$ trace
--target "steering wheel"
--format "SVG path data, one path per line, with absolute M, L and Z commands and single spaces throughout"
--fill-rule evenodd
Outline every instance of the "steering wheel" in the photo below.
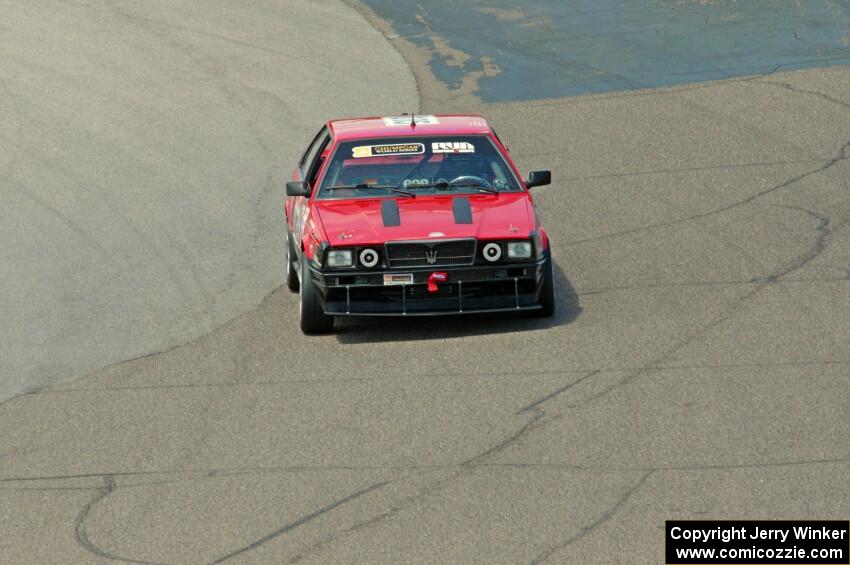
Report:
M 485 179 L 481 177 L 470 175 L 463 175 L 455 178 L 449 182 L 449 185 L 462 184 L 476 184 L 482 186 L 486 188 L 493 188 L 491 184 Z

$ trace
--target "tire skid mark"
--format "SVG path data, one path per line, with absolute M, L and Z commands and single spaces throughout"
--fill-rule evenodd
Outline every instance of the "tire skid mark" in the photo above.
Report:
M 1 179 L 14 186 L 14 189 L 31 202 L 47 213 L 47 215 L 57 220 L 79 239 L 83 244 L 116 268 L 121 269 L 121 264 L 104 248 L 71 218 L 59 210 L 54 206 L 36 194 L 24 185 L 8 177 L 2 176 Z
M 249 101 L 229 84 L 228 78 L 229 66 L 218 59 L 200 50 L 193 44 L 175 36 L 174 31 L 194 33 L 281 55 L 286 54 L 267 49 L 223 36 L 181 26 L 129 12 L 117 6 L 111 6 L 113 13 L 118 17 L 136 26 L 161 40 L 164 44 L 183 54 L 193 61 L 198 69 L 203 69 L 209 77 L 217 86 L 227 102 L 234 106 L 243 108 L 248 116 L 254 115 Z M 212 312 L 217 307 L 215 298 L 205 285 L 198 271 L 196 263 L 183 246 L 172 237 L 169 233 L 165 232 L 171 244 L 181 257 L 203 299 L 205 307 L 203 311 L 208 325 L 212 324 Z M 245 124 L 252 137 L 262 152 L 272 154 L 273 150 L 265 141 L 257 123 L 254 119 L 248 119 Z M 267 191 L 261 188 L 258 198 L 262 199 Z M 271 184 L 269 189 L 274 188 Z
M 11 134 L 10 139 L 22 139 L 24 127 L 23 125 L 24 119 L 24 114 L 19 102 L 18 98 L 11 88 L 7 80 L 0 76 L 0 91 L 4 92 L 12 109 L 11 113 L 3 112 L 7 116 L 11 115 L 13 124 L 12 128 L 14 132 L 8 132 Z M 9 173 L 14 163 L 14 158 L 3 164 L 0 170 L 5 169 L 5 173 Z M 6 133 L 0 130 L 0 134 Z M 1 157 L 7 157 L 6 153 Z
M 196 64 L 198 68 L 205 70 L 212 81 L 216 83 L 220 91 L 228 102 L 235 106 L 245 109 L 248 116 L 254 115 L 253 109 L 248 101 L 232 87 L 227 79 L 229 70 L 227 64 L 209 54 L 202 51 L 195 45 L 179 38 L 174 35 L 173 31 L 179 31 L 195 33 L 223 40 L 227 40 L 244 46 L 248 46 L 267 51 L 268 50 L 222 36 L 205 32 L 134 14 L 116 6 L 112 6 L 113 11 L 116 16 L 135 25 L 160 39 L 163 43 L 184 54 Z M 259 131 L 256 120 L 249 118 L 245 123 L 253 138 L 261 150 L 267 154 L 274 154 L 272 147 L 265 143 Z
M 171 246 L 179 255 L 183 259 L 182 263 L 187 269 L 194 283 L 194 285 L 202 297 L 204 305 L 204 314 L 210 324 L 216 307 L 217 302 L 213 294 L 207 289 L 199 272 L 197 264 L 190 254 L 187 251 L 184 245 L 176 240 L 167 229 L 162 232 L 168 240 Z
M 91 501 L 85 505 L 77 517 L 74 523 L 75 537 L 78 544 L 84 549 L 95 556 L 111 560 L 144 565 L 166 565 L 158 563 L 124 557 L 112 554 L 92 543 L 87 533 L 86 524 L 91 511 L 94 507 L 115 492 L 117 488 L 113 477 L 109 475 L 103 476 L 104 482 L 104 486 L 97 490 Z
M 136 238 L 150 253 L 165 272 L 175 288 L 187 304 L 192 302 L 193 294 L 187 289 L 176 270 L 165 255 L 135 222 L 117 208 L 108 196 L 112 193 L 108 190 L 102 190 L 100 199 L 112 214 L 134 234 Z M 30 151 L 29 154 L 31 158 L 56 171 L 65 178 L 73 182 L 82 193 L 88 192 L 87 186 L 74 171 L 59 163 L 50 160 L 40 154 Z M 191 310 L 189 315 L 193 318 L 194 324 L 197 328 L 203 327 L 195 312 Z

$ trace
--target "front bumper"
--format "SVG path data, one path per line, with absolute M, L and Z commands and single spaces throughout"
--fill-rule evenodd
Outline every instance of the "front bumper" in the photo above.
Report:
M 334 316 L 423 316 L 530 310 L 540 309 L 539 297 L 544 274 L 544 266 L 549 254 L 544 254 L 535 261 L 509 264 L 454 267 L 437 267 L 360 271 L 323 271 L 310 264 L 309 271 L 318 290 L 325 313 Z M 397 285 L 384 285 L 384 274 L 413 274 L 413 284 Z M 428 277 L 435 272 L 446 272 L 449 280 L 438 284 L 437 293 L 427 292 Z

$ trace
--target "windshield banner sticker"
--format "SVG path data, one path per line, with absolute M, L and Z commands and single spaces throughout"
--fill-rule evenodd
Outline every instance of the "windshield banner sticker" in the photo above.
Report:
M 358 146 L 353 148 L 353 158 L 359 158 L 392 155 L 413 155 L 422 154 L 426 151 L 424 145 L 420 143 L 413 143 L 411 144 L 392 144 L 368 146 Z
M 475 153 L 475 148 L 471 143 L 463 141 L 465 142 L 436 142 L 432 143 L 432 152 L 435 153 Z

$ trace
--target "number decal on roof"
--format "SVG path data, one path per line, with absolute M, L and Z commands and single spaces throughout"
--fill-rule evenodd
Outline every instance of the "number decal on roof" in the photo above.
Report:
M 411 123 L 411 116 L 394 116 L 382 118 L 386 126 L 409 126 Z M 431 125 L 440 123 L 434 115 L 413 115 L 413 122 L 417 125 Z

